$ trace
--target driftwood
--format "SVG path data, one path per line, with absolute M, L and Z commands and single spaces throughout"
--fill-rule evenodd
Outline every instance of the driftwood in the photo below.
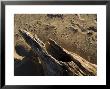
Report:
M 23 30 L 19 30 L 19 31 L 27 44 L 31 47 L 34 53 L 38 55 L 39 59 L 41 60 L 41 64 L 42 64 L 45 75 L 50 76 L 48 75 L 55 76 L 65 76 L 69 75 L 73 76 L 71 75 L 78 76 L 95 76 L 96 74 L 96 69 L 97 69 L 96 65 L 89 62 L 84 59 L 78 55 L 74 53 L 70 52 L 69 52 L 65 49 L 60 46 L 54 41 L 51 39 L 50 38 L 46 44 L 44 44 L 35 34 L 34 36 L 28 32 Z

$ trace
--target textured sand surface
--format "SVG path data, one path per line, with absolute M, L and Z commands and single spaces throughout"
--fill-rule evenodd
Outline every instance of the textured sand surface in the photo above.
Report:
M 20 29 L 26 30 L 30 32 L 34 35 L 35 34 L 45 43 L 50 38 L 54 40 L 60 45 L 67 50 L 75 53 L 79 55 L 89 61 L 96 64 L 97 62 L 97 15 L 93 14 L 79 14 L 81 15 L 73 14 L 65 14 L 60 17 L 59 16 L 55 16 L 51 17 L 47 16 L 47 14 L 16 14 L 14 17 L 14 27 L 15 35 L 14 33 L 15 38 L 14 40 L 16 45 L 20 42 L 18 41 L 22 41 L 25 43 L 20 35 L 18 31 Z M 22 59 L 22 57 L 15 52 L 15 58 L 20 59 Z

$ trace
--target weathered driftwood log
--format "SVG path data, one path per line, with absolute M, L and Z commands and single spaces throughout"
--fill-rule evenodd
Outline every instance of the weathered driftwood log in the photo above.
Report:
M 37 54 L 41 60 L 42 64 L 44 69 L 45 75 L 64 75 L 64 73 L 65 69 L 62 67 L 60 66 L 62 66 L 57 60 L 47 53 L 44 47 L 44 43 L 41 41 L 36 37 L 32 36 L 29 32 L 23 31 L 20 30 L 20 32 L 24 39 L 27 43 L 29 46 L 30 44 L 30 46 L 35 53 L 37 53 Z
M 51 54 L 55 59 L 63 62 L 63 64 L 64 62 L 67 67 L 68 65 L 68 69 L 72 71 L 73 75 L 96 75 L 96 69 L 97 69 L 96 65 L 89 62 L 84 59 L 78 55 L 74 53 L 70 52 L 69 52 L 65 49 L 60 46 L 54 41 L 51 39 L 49 39 L 46 45 L 46 48 L 49 54 Z
M 96 75 L 96 65 L 90 63 L 78 55 L 74 53 L 69 52 L 63 48 L 59 46 L 56 42 L 50 39 L 46 45 L 35 35 L 36 36 L 31 35 L 29 32 L 22 30 L 20 30 L 20 32 L 22 36 L 26 42 L 39 57 L 41 60 L 45 75 L 60 76 L 71 75 L 84 76 L 84 75 L 88 76 L 92 76 Z

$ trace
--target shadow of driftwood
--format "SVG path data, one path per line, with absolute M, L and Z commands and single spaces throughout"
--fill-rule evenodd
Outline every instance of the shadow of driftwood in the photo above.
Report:
M 42 65 L 39 63 L 38 58 L 35 58 L 35 59 L 32 57 L 24 57 L 22 60 L 14 59 L 14 64 L 15 62 L 14 69 L 14 75 L 17 76 L 40 76 L 44 75 L 44 73 Z

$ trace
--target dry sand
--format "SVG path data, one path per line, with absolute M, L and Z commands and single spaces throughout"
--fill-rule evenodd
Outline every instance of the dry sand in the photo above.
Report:
M 52 18 L 48 16 L 46 15 L 48 14 L 15 14 L 14 19 L 14 34 L 15 38 L 14 41 L 15 45 L 16 45 L 18 41 L 23 40 L 18 31 L 20 29 L 26 30 L 30 32 L 34 35 L 35 34 L 37 34 L 40 39 L 44 42 L 46 43 L 46 41 L 50 38 L 54 40 L 60 45 L 67 50 L 75 53 L 79 55 L 84 58 L 90 62 L 97 64 L 97 15 L 95 14 L 79 14 L 81 15 L 75 14 L 66 14 L 62 15 L 62 17 L 53 16 Z M 23 60 L 22 59 L 22 57 L 20 56 L 15 52 L 15 58 Z

